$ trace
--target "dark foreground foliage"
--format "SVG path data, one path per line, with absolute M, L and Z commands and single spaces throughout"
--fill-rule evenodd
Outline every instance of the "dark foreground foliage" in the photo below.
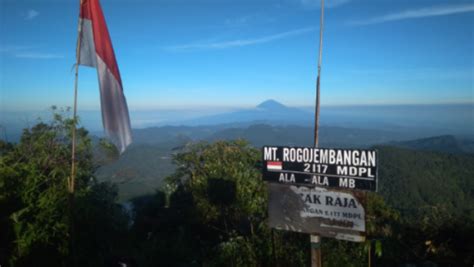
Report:
M 114 185 L 98 182 L 93 175 L 98 165 L 94 162 L 92 143 L 85 128 L 78 129 L 78 165 L 77 182 L 73 211 L 69 208 L 66 181 L 70 174 L 71 132 L 72 120 L 64 119 L 61 114 L 56 114 L 50 123 L 41 122 L 24 132 L 18 145 L 0 142 L 0 266 L 119 266 L 120 262 L 133 266 L 309 266 L 309 235 L 273 230 L 267 227 L 267 188 L 260 175 L 260 152 L 243 140 L 222 142 L 190 144 L 174 155 L 176 171 L 155 194 L 134 199 L 126 210 L 116 203 L 118 191 Z M 471 266 L 473 261 L 474 222 L 472 208 L 472 159 L 448 155 L 448 166 L 442 155 L 429 156 L 381 147 L 381 176 L 394 178 L 382 184 L 381 192 L 385 198 L 378 194 L 369 194 L 366 208 L 368 242 L 356 243 L 326 239 L 322 243 L 323 266 L 367 266 L 370 254 L 374 266 Z M 455 187 L 451 181 L 441 185 L 430 184 L 428 180 L 435 181 L 438 174 L 447 172 L 462 183 L 458 195 L 452 196 L 444 191 L 436 195 L 436 191 Z M 414 175 L 422 176 L 427 190 L 420 192 L 416 190 Z M 391 183 L 401 174 L 406 178 L 405 187 L 400 188 L 400 183 Z M 449 166 L 462 162 L 466 169 L 449 170 Z M 433 171 L 428 174 L 418 171 L 417 165 L 425 166 Z M 112 147 L 108 157 L 116 158 Z M 452 200 L 442 205 L 440 200 Z M 415 202 L 417 207 L 408 209 Z
M 73 211 L 68 207 L 68 193 L 66 189 L 67 178 L 70 174 L 71 150 L 71 132 L 73 121 L 63 117 L 61 112 L 55 112 L 50 123 L 41 122 L 29 129 L 25 129 L 19 143 L 15 145 L 2 143 L 0 156 L 0 266 L 106 266 L 109 261 L 120 254 L 123 246 L 128 243 L 123 240 L 126 236 L 128 221 L 120 205 L 116 204 L 117 191 L 113 185 L 97 182 L 93 175 L 95 168 L 92 159 L 91 141 L 86 130 L 82 128 L 77 129 L 77 155 L 78 169 L 76 179 L 76 191 Z

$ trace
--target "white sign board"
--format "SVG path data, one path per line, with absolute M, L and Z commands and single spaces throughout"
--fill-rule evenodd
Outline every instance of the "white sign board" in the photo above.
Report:
M 268 207 L 269 223 L 270 227 L 278 229 L 314 234 L 318 234 L 322 236 L 357 242 L 361 242 L 365 240 L 365 210 L 363 205 L 365 201 L 365 194 L 362 192 L 340 192 L 330 191 L 324 188 L 311 188 L 303 186 L 287 185 L 275 183 L 268 183 L 269 201 Z
M 363 206 L 355 197 L 348 193 L 329 191 L 323 188 L 313 188 L 290 186 L 290 189 L 301 197 L 306 205 L 300 213 L 301 218 L 308 218 L 317 217 L 321 218 L 321 227 L 355 230 L 356 231 L 365 232 L 365 212 Z

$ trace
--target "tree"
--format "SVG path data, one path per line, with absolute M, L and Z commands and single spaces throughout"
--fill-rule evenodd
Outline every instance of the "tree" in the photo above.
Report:
M 260 151 L 252 147 L 244 140 L 220 141 L 212 143 L 201 142 L 187 145 L 181 153 L 175 155 L 174 161 L 177 166 L 176 172 L 166 180 L 165 188 L 168 195 L 168 207 L 161 217 L 179 218 L 174 225 L 178 225 L 174 237 L 186 235 L 190 239 L 180 248 L 196 246 L 199 253 L 194 253 L 188 264 L 195 262 L 208 266 L 275 266 L 277 260 L 283 266 L 298 266 L 305 265 L 309 260 L 309 245 L 307 241 L 307 235 L 281 231 L 272 231 L 267 225 L 267 188 L 261 177 L 261 155 Z M 156 238 L 163 239 L 163 233 L 159 233 Z M 170 265 L 181 266 L 174 261 Z
M 176 188 L 180 190 L 171 190 L 170 199 L 176 199 L 176 194 L 182 195 L 191 194 L 191 202 L 187 202 L 186 207 L 194 209 L 180 214 L 201 227 L 194 228 L 206 234 L 195 233 L 190 236 L 198 236 L 203 249 L 201 263 L 213 266 L 227 265 L 236 266 L 273 266 L 277 263 L 283 266 L 302 266 L 309 265 L 309 244 L 308 235 L 291 232 L 270 230 L 267 224 L 267 188 L 261 177 L 260 165 L 261 153 L 242 140 L 228 142 L 202 143 L 187 146 L 184 152 L 175 156 L 175 162 L 178 167 L 174 175 L 167 179 L 167 188 Z M 369 194 L 366 205 L 368 236 L 377 239 L 376 243 L 377 251 L 380 252 L 381 239 L 391 238 L 394 224 L 398 219 L 398 213 L 388 207 L 380 196 Z M 342 241 L 325 239 L 323 246 L 325 266 L 364 266 L 367 260 L 367 245 Z
M 207 249 L 203 252 L 202 261 L 211 265 L 218 265 L 226 263 L 235 266 L 252 266 L 259 262 L 264 262 L 271 253 L 268 241 L 262 244 L 261 240 L 268 240 L 269 229 L 265 226 L 266 208 L 266 188 L 260 176 L 260 171 L 257 165 L 260 158 L 259 151 L 249 146 L 247 142 L 241 140 L 226 142 L 216 142 L 212 144 L 202 143 L 188 146 L 184 152 L 179 154 L 175 157 L 175 162 L 178 167 L 174 175 L 167 179 L 169 186 L 191 193 L 194 209 L 193 213 L 200 225 L 200 231 L 206 232 L 206 235 L 201 235 L 201 242 Z M 267 235 L 263 239 L 262 235 Z M 171 195 L 172 199 L 175 193 Z
M 121 209 L 115 205 L 116 190 L 109 185 L 98 183 L 94 176 L 95 167 L 92 158 L 92 144 L 87 131 L 83 128 L 77 129 L 77 143 L 76 156 L 77 162 L 76 187 L 76 208 L 72 215 L 67 205 L 68 193 L 66 188 L 67 178 L 70 173 L 71 143 L 71 131 L 74 121 L 63 117 L 67 110 L 59 110 L 53 107 L 53 119 L 48 123 L 40 122 L 31 128 L 24 130 L 19 143 L 3 150 L 0 157 L 0 206 L 5 208 L 0 210 L 1 236 L 5 236 L 0 255 L 0 264 L 8 262 L 13 266 L 70 266 L 77 262 L 70 257 L 72 248 L 80 254 L 93 255 L 97 257 L 83 257 L 87 261 L 104 263 L 109 254 L 105 246 L 112 244 L 110 238 L 116 234 L 114 230 L 124 225 Z M 81 233 L 71 244 L 70 227 L 73 218 L 77 233 Z M 90 237 L 100 238 L 101 247 L 91 247 Z M 87 229 L 88 236 L 84 236 Z
M 324 266 L 358 266 L 362 267 L 367 265 L 369 250 L 374 251 L 376 255 L 376 261 L 381 263 L 384 266 L 393 266 L 399 259 L 400 255 L 395 255 L 401 251 L 392 249 L 397 243 L 397 237 L 396 233 L 398 229 L 400 221 L 400 216 L 398 212 L 387 205 L 382 197 L 375 193 L 366 193 L 364 208 L 366 215 L 366 242 L 358 243 L 351 242 L 332 239 L 324 239 L 322 246 Z

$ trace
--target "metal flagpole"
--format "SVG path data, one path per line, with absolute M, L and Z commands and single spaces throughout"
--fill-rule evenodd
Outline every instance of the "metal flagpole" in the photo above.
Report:
M 315 110 L 314 143 L 314 147 L 318 147 L 319 137 L 319 127 L 320 105 L 320 82 L 322 59 L 323 33 L 324 23 L 324 0 L 321 0 L 320 28 L 320 40 L 319 47 L 318 68 L 318 72 L 316 84 L 316 97 Z M 311 267 L 322 267 L 321 258 L 321 239 L 319 235 L 310 235 L 311 249 Z
M 324 0 L 321 0 L 321 5 L 320 26 L 320 36 L 319 51 L 318 68 L 318 72 L 316 84 L 316 103 L 315 107 L 314 140 L 314 146 L 318 148 L 319 130 L 319 125 L 320 103 L 320 77 L 321 73 L 322 57 L 323 36 L 324 18 Z

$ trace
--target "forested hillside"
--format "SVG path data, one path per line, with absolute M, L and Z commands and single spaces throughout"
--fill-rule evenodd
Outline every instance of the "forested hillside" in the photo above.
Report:
M 390 143 L 390 145 L 399 147 L 412 149 L 416 150 L 431 151 L 448 153 L 457 154 L 474 154 L 474 141 L 470 138 L 461 138 L 450 135 L 445 135 L 441 136 L 438 136 L 419 139 L 415 140 L 411 140 L 398 142 L 394 142 Z
M 163 179 L 173 171 L 172 156 L 189 143 L 201 141 L 215 142 L 221 140 L 229 140 L 244 139 L 257 148 L 267 144 L 280 145 L 303 146 L 311 145 L 313 141 L 312 128 L 301 126 L 273 126 L 266 124 L 255 124 L 247 125 L 226 124 L 210 126 L 168 126 L 140 129 L 134 130 L 134 142 L 117 161 L 104 162 L 96 172 L 97 177 L 102 181 L 108 181 L 118 184 L 120 200 L 125 200 L 145 194 L 151 193 L 161 185 Z M 320 130 L 321 138 L 321 146 L 328 147 L 355 147 L 362 148 L 395 140 L 404 140 L 410 137 L 409 135 L 388 131 L 323 126 Z
M 425 211 L 432 209 L 439 209 L 448 215 L 455 216 L 467 216 L 474 220 L 474 155 L 460 155 L 436 152 L 417 151 L 386 146 L 377 147 L 380 156 L 379 187 L 379 192 L 390 205 L 407 215 L 416 216 Z
M 134 149 L 118 158 L 115 149 L 106 141 L 92 142 L 86 129 L 79 129 L 77 186 L 73 210 L 67 202 L 66 180 L 70 172 L 70 128 L 73 122 L 57 114 L 52 122 L 38 124 L 24 131 L 19 144 L 0 142 L 0 265 L 5 266 L 117 266 L 120 262 L 132 266 L 309 266 L 309 244 L 308 235 L 269 229 L 267 222 L 267 189 L 261 178 L 260 150 L 244 140 L 231 141 L 191 142 L 186 138 L 160 145 L 137 144 Z M 355 243 L 326 239 L 322 241 L 323 266 L 367 266 L 369 248 L 377 254 L 373 261 L 380 266 L 472 266 L 474 251 L 473 181 L 474 173 L 474 157 L 470 155 L 420 151 L 378 145 L 380 160 L 379 193 L 367 193 L 366 215 L 367 242 Z M 119 163 L 131 156 L 138 160 L 134 164 L 148 183 L 148 195 L 138 192 L 128 195 L 134 205 L 117 205 L 117 188 L 134 190 L 126 178 L 137 174 L 133 171 L 123 176 L 108 177 L 120 183 L 104 183 L 97 180 L 94 174 L 99 167 L 124 172 Z M 149 173 L 154 173 L 154 164 L 170 174 L 155 173 L 156 177 L 167 175 L 158 183 Z

